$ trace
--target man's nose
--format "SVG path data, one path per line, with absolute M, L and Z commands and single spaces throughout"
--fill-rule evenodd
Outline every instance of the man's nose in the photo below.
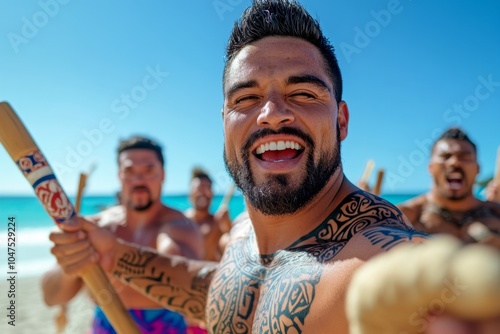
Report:
M 130 179 L 134 184 L 142 184 L 146 179 L 146 175 L 143 173 L 134 173 Z
M 457 166 L 461 164 L 461 159 L 456 155 L 451 155 L 447 160 L 447 164 L 450 166 Z
M 267 100 L 263 106 L 259 115 L 257 121 L 260 126 L 265 126 L 273 128 L 278 129 L 286 125 L 289 125 L 295 121 L 294 114 L 288 105 L 283 97 L 278 94 L 272 94 Z

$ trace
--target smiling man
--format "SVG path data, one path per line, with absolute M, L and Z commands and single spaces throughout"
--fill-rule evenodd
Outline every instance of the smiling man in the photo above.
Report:
M 235 25 L 228 43 L 223 80 L 224 103 L 222 112 L 225 138 L 224 159 L 228 170 L 245 197 L 248 217 L 235 224 L 230 233 L 230 239 L 220 263 L 213 263 L 161 256 L 120 240 L 82 219 L 75 227 L 64 228 L 66 233 L 53 233 L 50 238 L 55 244 L 52 252 L 70 273 L 78 273 L 88 264 L 97 260 L 117 277 L 170 309 L 204 320 L 210 333 L 349 333 L 344 307 L 346 289 L 355 270 L 369 258 L 408 241 L 419 242 L 425 235 L 416 231 L 398 209 L 386 201 L 357 188 L 344 177 L 340 147 L 348 132 L 349 114 L 347 105 L 342 99 L 342 79 L 333 48 L 322 32 L 318 23 L 296 1 L 256 0 Z M 100 255 L 95 257 L 73 250 L 70 246 L 79 236 L 77 227 L 87 231 L 88 238 L 80 239 Z
M 500 204 L 488 201 L 482 201 L 474 196 L 473 191 L 475 179 L 479 172 L 476 146 L 470 139 L 465 132 L 458 128 L 449 128 L 437 139 L 432 148 L 430 162 L 428 168 L 432 178 L 432 186 L 429 192 L 399 205 L 399 207 L 414 225 L 418 229 L 431 234 L 450 234 L 468 243 L 477 241 L 495 246 L 500 248 Z

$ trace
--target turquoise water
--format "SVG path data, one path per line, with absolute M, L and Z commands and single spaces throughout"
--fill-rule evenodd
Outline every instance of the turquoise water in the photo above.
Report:
M 7 219 L 8 215 L 16 217 L 17 225 L 18 229 L 24 229 L 50 227 L 54 226 L 52 219 L 47 215 L 44 209 L 36 198 L 32 196 L 14 196 L 10 197 L 4 196 L 0 196 L 0 212 L 3 219 Z M 106 207 L 117 204 L 114 196 L 88 196 L 83 199 L 81 205 L 81 214 L 88 215 L 97 213 Z M 162 201 L 167 205 L 183 212 L 190 207 L 189 198 L 185 195 L 170 195 L 162 197 Z M 244 202 L 242 196 L 233 196 L 229 204 L 230 217 L 234 218 L 244 210 Z M 397 204 L 416 195 L 417 194 L 390 194 L 383 197 L 392 203 Z M 216 210 L 222 200 L 223 196 L 215 196 L 212 203 L 211 210 L 212 212 Z M 0 225 L 0 231 L 7 231 L 7 223 Z
M 16 216 L 17 224 L 19 229 L 31 228 L 50 227 L 54 227 L 54 222 L 47 214 L 36 197 L 30 196 L 8 197 L 4 196 L 0 196 L 0 212 L 3 217 L 12 216 Z M 86 215 L 96 214 L 102 210 L 102 209 L 116 204 L 116 198 L 113 196 L 89 196 L 83 198 L 81 205 L 81 214 Z M 162 201 L 169 206 L 184 211 L 190 207 L 189 198 L 185 195 L 170 195 L 162 197 Z M 244 210 L 243 198 L 240 196 L 234 196 L 229 203 L 230 216 L 233 218 Z M 215 211 L 222 200 L 223 196 L 215 196 L 212 203 L 211 210 Z M 7 229 L 7 223 L 0 225 L 0 231 Z
M 54 265 L 55 261 L 50 252 L 51 243 L 48 239 L 49 231 L 55 228 L 54 222 L 47 214 L 37 199 L 33 196 L 18 197 L 12 196 L 0 196 L 0 252 L 0 264 L 1 268 L 7 268 L 7 240 L 8 218 L 15 217 L 16 223 L 16 269 L 19 276 L 31 276 L 38 275 Z M 84 216 L 97 213 L 104 208 L 116 204 L 115 196 L 89 196 L 83 198 L 81 212 Z M 162 198 L 164 203 L 181 211 L 187 210 L 190 206 L 188 197 L 184 195 L 169 195 Z M 244 210 L 244 202 L 242 196 L 234 196 L 229 203 L 229 209 L 230 215 L 233 219 Z M 395 205 L 417 195 L 415 194 L 394 194 L 382 196 Z M 216 210 L 222 200 L 223 196 L 215 196 L 211 207 L 212 212 Z

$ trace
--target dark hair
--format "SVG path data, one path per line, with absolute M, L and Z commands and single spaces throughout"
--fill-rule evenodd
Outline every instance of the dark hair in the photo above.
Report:
M 162 166 L 164 166 L 164 158 L 162 152 L 162 148 L 159 144 L 152 140 L 148 138 L 139 136 L 134 136 L 129 139 L 121 140 L 117 149 L 118 157 L 123 152 L 127 150 L 134 149 L 145 149 L 150 150 L 155 152 Z M 118 162 L 119 164 L 119 157 Z
M 445 131 L 433 144 L 431 152 L 433 152 L 436 145 L 439 141 L 448 139 L 452 139 L 456 140 L 463 141 L 470 143 L 474 149 L 475 152 L 477 152 L 477 148 L 475 144 L 471 141 L 467 134 L 464 131 L 457 127 L 452 127 Z
M 203 169 L 199 167 L 195 167 L 192 171 L 192 180 L 193 180 L 197 178 L 201 179 L 205 179 L 208 180 L 212 185 L 212 181 L 210 177 L 207 172 Z
M 342 100 L 342 79 L 337 59 L 334 53 L 334 49 L 327 38 L 324 36 L 318 21 L 313 18 L 305 9 L 305 8 L 293 0 L 254 0 L 252 5 L 245 10 L 239 21 L 236 21 L 229 39 L 226 49 L 226 60 L 223 79 L 224 85 L 229 66 L 237 53 L 247 45 L 266 37 L 272 36 L 295 37 L 300 38 L 316 46 L 325 60 L 326 64 L 326 69 L 334 85 L 334 94 L 338 103 Z

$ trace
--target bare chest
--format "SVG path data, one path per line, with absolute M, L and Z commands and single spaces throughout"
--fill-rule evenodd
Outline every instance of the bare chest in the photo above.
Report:
M 473 241 L 469 235 L 471 224 L 480 223 L 492 230 L 499 230 L 500 224 L 500 218 L 488 209 L 477 209 L 460 212 L 451 211 L 430 205 L 425 207 L 422 211 L 420 222 L 423 226 L 426 232 L 432 234 L 444 233 L 453 235 L 465 241 Z
M 280 254 L 269 263 L 264 265 L 258 262 L 256 258 L 249 257 L 244 252 L 233 249 L 224 259 L 219 270 L 213 279 L 210 291 L 207 313 L 207 325 L 211 332 L 216 333 L 301 333 L 306 319 L 314 302 L 317 292 L 317 286 L 323 273 L 323 265 L 306 255 L 288 254 Z

